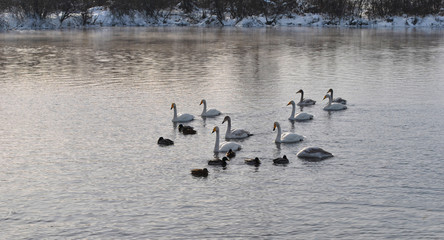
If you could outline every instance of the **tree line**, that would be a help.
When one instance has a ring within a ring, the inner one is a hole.
[[[365,17],[372,18],[407,15],[412,16],[422,16],[442,13],[444,8],[444,0],[0,0],[0,11],[7,11],[25,17],[33,17],[44,19],[53,14],[59,14],[60,23],[75,14],[80,14],[84,25],[91,22],[90,8],[99,6],[107,8],[116,16],[130,15],[137,11],[142,13],[149,17],[156,17],[168,15],[175,7],[179,7],[183,12],[190,15],[198,9],[203,9],[202,14],[198,17],[205,18],[208,14],[215,15],[220,22],[227,16],[238,20],[251,16],[265,16],[268,25],[276,21],[278,16],[286,15],[290,17],[294,14],[312,13],[323,14],[333,18],[342,18]]]

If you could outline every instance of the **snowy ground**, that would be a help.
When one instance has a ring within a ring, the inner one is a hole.
[[[95,27],[122,26],[224,26],[247,27],[265,27],[267,22],[265,17],[260,16],[241,19],[232,19],[228,17],[223,21],[223,25],[219,22],[215,16],[206,15],[208,17],[202,18],[202,11],[198,11],[190,15],[186,15],[179,11],[173,11],[167,16],[160,16],[156,18],[147,17],[143,14],[136,12],[131,16],[127,15],[120,17],[113,16],[110,11],[99,7],[91,8],[92,16],[91,23],[86,26],[82,26],[80,15],[75,15],[60,23],[60,16],[54,15],[44,20],[32,18],[20,18],[13,14],[9,13],[0,13],[0,30],[21,30],[44,29],[61,29],[72,28]],[[306,15],[279,16],[271,26],[314,26],[318,27],[325,26],[356,27],[419,27],[444,28],[444,16],[434,16],[418,17],[402,16],[371,20],[363,18],[353,19],[339,19],[333,20],[318,14],[304,14]]]

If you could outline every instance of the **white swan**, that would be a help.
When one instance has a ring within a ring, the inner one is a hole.
[[[287,132],[281,133],[281,128],[279,123],[278,122],[274,122],[274,126],[273,131],[277,128],[278,129],[277,134],[277,136],[275,140],[276,143],[292,143],[296,142],[303,141],[304,137],[301,135],[296,134]]]
[[[309,160],[322,160],[328,158],[333,157],[333,154],[322,149],[323,148],[315,147],[306,147],[297,153],[297,155],[299,158],[303,158]]]
[[[233,142],[223,142],[219,144],[219,129],[216,125],[216,127],[214,127],[212,133],[216,132],[216,140],[214,149],[214,153],[223,152],[227,152],[231,149],[233,151],[237,151],[241,149],[241,145]]]
[[[200,105],[202,105],[203,103],[204,107],[203,110],[201,114],[202,117],[213,117],[217,116],[221,114],[221,112],[215,109],[211,109],[207,110],[207,106],[206,101],[205,99],[202,99]]]
[[[326,94],[323,99],[323,100],[327,98],[329,99],[329,101],[327,105],[323,108],[323,110],[330,111],[335,111],[348,109],[346,108],[348,107],[340,103],[332,103],[332,99],[330,95],[328,94]]]
[[[315,105],[316,101],[315,101],[311,99],[304,99],[304,91],[301,89],[295,94],[300,93],[301,93],[301,97],[299,102],[296,104],[299,106],[304,106]]]
[[[287,119],[294,121],[304,121],[311,120],[313,119],[313,115],[307,113],[301,112],[295,115],[296,105],[294,101],[292,99],[287,105],[287,106],[291,104],[292,106],[292,112],[289,118]]]
[[[177,115],[176,103],[172,103],[171,108],[172,109],[174,109],[174,115],[172,121],[175,122],[188,122],[193,120],[194,119],[194,115],[184,113],[186,114]]]
[[[347,102],[348,101],[340,97],[336,98],[334,98],[333,93],[333,89],[330,88],[327,93],[327,94],[329,93],[331,94],[332,102],[340,103],[346,105]]]
[[[231,130],[231,119],[229,116],[225,116],[224,120],[223,120],[222,124],[227,121],[228,123],[227,130],[225,135],[225,139],[239,139],[246,138],[253,135],[250,132],[242,129],[235,129]]]

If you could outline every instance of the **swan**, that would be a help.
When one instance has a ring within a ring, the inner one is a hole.
[[[206,101],[205,99],[202,99],[200,105],[204,104],[203,110],[201,114],[202,117],[213,117],[217,116],[221,114],[221,112],[215,109],[211,109],[207,110],[207,106]]]
[[[188,122],[193,120],[194,118],[194,116],[190,114],[182,114],[178,116],[177,113],[176,104],[172,102],[171,109],[174,109],[174,116],[172,120],[174,122]]]
[[[322,149],[323,148],[315,147],[305,147],[305,148],[298,152],[297,155],[299,158],[303,158],[309,160],[322,160],[328,158],[333,157],[333,154]]]
[[[296,134],[287,132],[281,133],[281,128],[279,123],[278,122],[274,122],[274,126],[273,131],[277,128],[278,129],[277,134],[277,136],[275,140],[276,143],[292,143],[302,141],[304,137],[301,135]]]
[[[245,159],[245,164],[250,165],[259,166],[261,163],[258,157],[257,157],[253,159]]]
[[[329,101],[327,105],[323,108],[323,110],[330,111],[335,111],[348,109],[346,108],[348,107],[340,103],[332,103],[332,99],[330,95],[328,94],[326,94],[323,99],[323,100],[327,98],[329,99]]]
[[[225,117],[222,123],[228,122],[227,130],[225,135],[225,139],[239,139],[246,138],[253,135],[248,131],[241,129],[235,129],[231,130],[231,119],[229,116],[225,116]]]
[[[215,153],[222,152],[227,152],[231,149],[233,151],[237,151],[241,149],[241,145],[233,142],[222,142],[219,146],[219,129],[216,125],[216,127],[214,127],[212,133],[216,132],[216,140],[214,150]]]
[[[297,104],[298,106],[302,106],[315,105],[316,101],[315,101],[311,99],[304,99],[304,91],[301,89],[295,94],[300,93],[301,93],[301,97],[299,102]]]
[[[206,177],[208,176],[208,172],[207,168],[202,168],[204,169],[192,169],[191,172],[192,175],[198,177]]]
[[[223,157],[222,159],[217,158],[213,160],[210,160],[208,161],[208,165],[216,165],[224,167],[227,165],[228,158],[227,157]]]
[[[195,134],[196,134],[196,130],[194,130],[194,128],[190,126],[185,126],[181,124],[179,124],[178,129],[180,133],[181,131],[184,135]]]
[[[287,105],[287,106],[291,104],[292,106],[292,112],[289,118],[287,119],[294,121],[304,121],[311,120],[313,119],[313,115],[307,113],[301,112],[295,115],[295,111],[296,107],[295,105],[296,105],[294,101],[292,99]]]
[[[333,89],[330,88],[327,93],[330,93],[332,98],[332,102],[340,103],[346,105],[347,102],[348,101],[340,97],[336,98],[333,97]]]
[[[273,160],[273,163],[276,164],[288,164],[289,162],[289,161],[286,156],[285,154],[282,158],[279,157]]]
[[[161,145],[167,146],[168,145],[173,145],[174,143],[173,141],[169,139],[165,139],[162,137],[161,136],[158,140],[158,144]]]

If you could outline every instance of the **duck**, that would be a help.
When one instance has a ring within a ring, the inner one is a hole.
[[[305,159],[314,161],[318,160],[322,160],[324,159],[333,157],[333,154],[330,153],[321,148],[317,147],[305,147],[297,153],[297,157]]]
[[[289,162],[289,161],[286,155],[282,155],[284,156],[281,158],[280,157],[273,159],[273,163],[276,164],[288,164]]]
[[[236,156],[236,154],[233,150],[232,152],[232,149],[228,149],[230,150],[226,153],[226,155],[228,158],[232,158]]]
[[[304,99],[304,91],[301,89],[295,94],[300,93],[301,93],[301,97],[299,102],[296,104],[299,106],[304,106],[315,105],[316,101],[315,101],[311,99]]]
[[[221,112],[219,110],[215,109],[211,109],[207,110],[207,104],[205,99],[202,99],[200,104],[201,106],[203,103],[204,107],[203,105],[203,110],[201,114],[202,117],[215,117],[221,114]]]
[[[333,90],[334,89],[330,88],[327,93],[327,94],[330,93],[332,98],[332,102],[340,103],[346,105],[347,102],[348,101],[340,97],[336,98],[333,97]]]
[[[347,109],[347,106],[340,103],[332,103],[332,99],[330,95],[328,94],[326,94],[323,99],[323,100],[327,98],[329,99],[329,101],[327,105],[323,108],[323,110],[328,111],[336,111],[343,110]]]
[[[261,162],[258,157],[253,158],[255,159],[245,159],[245,164],[250,165],[258,166],[262,163]]]
[[[175,142],[169,139],[165,139],[162,137],[161,137],[159,138],[157,143],[160,145],[168,146],[169,145],[173,145],[174,143]]]
[[[204,168],[202,169],[193,169],[191,170],[191,174],[196,177],[207,177],[209,172],[207,169],[208,168]]]
[[[290,117],[288,119],[292,121],[305,121],[314,119],[312,114],[304,113],[306,112],[301,112],[295,115],[296,107],[296,105],[294,101],[292,99],[287,105],[287,106],[291,104],[292,106],[292,111]]]
[[[230,116],[225,116],[224,121],[223,119],[222,124],[226,122],[228,122],[227,130],[225,135],[225,139],[241,139],[246,138],[253,135],[248,131],[241,129],[231,129],[231,120]]]
[[[293,133],[287,132],[281,133],[281,128],[279,123],[278,122],[274,122],[274,126],[273,130],[274,132],[276,128],[278,129],[277,134],[275,141],[277,143],[291,143],[303,141],[304,137],[304,136]]]
[[[223,152],[227,152],[231,149],[233,151],[237,151],[241,149],[241,145],[237,143],[231,142],[221,142],[223,143],[219,144],[219,129],[216,125],[213,129],[212,133],[216,132],[216,140],[215,142],[214,153]]]
[[[195,134],[196,134],[196,130],[194,130],[194,128],[190,126],[184,126],[183,124],[179,124],[178,129],[180,133],[181,131],[184,135]]]
[[[180,115],[177,115],[177,113],[176,104],[172,102],[171,109],[174,109],[174,115],[172,121],[175,122],[188,122],[193,120],[194,118],[194,116],[190,114],[185,113]]]
[[[213,160],[210,160],[208,161],[208,165],[216,165],[224,167],[227,165],[228,158],[227,157],[223,157],[222,159],[217,158]]]

